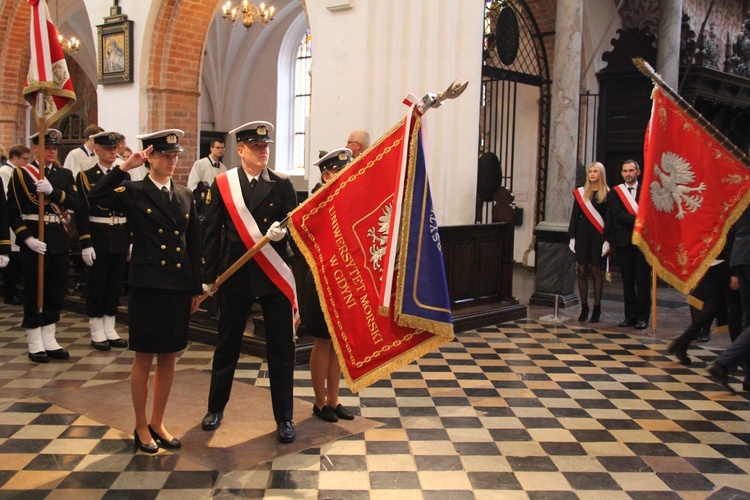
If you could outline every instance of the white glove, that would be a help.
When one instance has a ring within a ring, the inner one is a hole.
[[[82,258],[85,263],[89,266],[93,266],[94,260],[96,260],[96,255],[95,251],[93,247],[82,248]]]
[[[0,254],[0,268],[3,268],[7,266],[10,260],[9,256]]]
[[[43,242],[32,236],[25,238],[24,242],[28,248],[37,253],[41,254],[45,254],[47,247],[47,243]]]
[[[209,284],[203,283],[205,284],[202,284],[203,293],[212,296],[214,292],[213,291],[213,284]]]
[[[570,238],[569,243],[569,247],[572,252],[575,253],[575,238]]]
[[[280,223],[277,221],[271,225],[266,234],[271,241],[277,242],[283,239],[287,233],[286,228],[280,228]]]
[[[602,248],[602,257],[603,257],[609,253],[610,249],[610,245],[606,239],[603,243]]]
[[[41,179],[36,182],[36,188],[37,192],[42,193],[46,195],[48,195],[52,193],[53,188],[50,182],[46,179]]]
[[[128,248],[127,255],[127,261],[130,262],[132,253],[133,244],[131,243]]]

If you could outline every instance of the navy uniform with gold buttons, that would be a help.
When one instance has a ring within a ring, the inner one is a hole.
[[[132,236],[133,243],[128,278],[129,294],[129,333],[130,349],[139,352],[154,353],[175,352],[186,348],[191,296],[201,295],[201,244],[200,227],[195,212],[192,193],[184,186],[178,185],[169,178],[167,189],[169,194],[161,192],[150,174],[141,181],[129,181],[129,175],[118,166],[94,185],[88,195],[88,204],[110,207],[125,214]],[[151,145],[160,152],[182,151],[177,140],[183,131],[170,130],[138,137],[146,148]]]
[[[255,260],[251,260],[227,280],[218,291],[219,305],[219,335],[214,356],[207,414],[202,423],[203,430],[213,430],[219,426],[229,397],[245,328],[253,303],[257,301],[261,306],[266,329],[266,344],[273,412],[278,425],[278,439],[285,444],[295,439],[292,422],[294,360],[293,315],[290,301],[265,273]],[[267,234],[273,223],[283,220],[297,205],[296,192],[289,177],[267,168],[270,138],[273,127],[269,122],[251,122],[229,132],[236,135],[238,153],[243,165],[236,168],[243,200],[256,223],[261,234]],[[228,212],[227,206],[215,180],[211,187],[204,214],[204,283],[213,283],[218,275],[232,265],[248,250]],[[270,243],[281,258],[287,261],[293,255],[286,236]]]
[[[66,288],[69,263],[69,239],[65,225],[69,220],[70,216],[67,210],[79,210],[80,199],[76,190],[72,173],[56,164],[57,149],[60,144],[61,134],[57,129],[48,129],[45,135],[45,152],[38,152],[38,133],[31,137],[37,160],[32,164],[14,169],[8,192],[8,209],[10,224],[19,243],[24,280],[24,315],[22,326],[26,331],[29,344],[29,358],[36,362],[47,362],[48,358],[65,359],[69,357],[68,351],[62,348],[55,339],[55,325],[58,321]],[[37,297],[38,254],[44,254],[44,288],[42,313],[38,312]],[[44,196],[44,243],[38,240],[39,206],[37,187],[43,193],[51,184],[51,192]],[[38,180],[40,158],[47,165],[44,182]]]
[[[121,136],[118,132],[106,131],[92,136],[99,161],[95,166],[78,174],[76,178],[77,189],[84,201],[80,209],[75,212],[75,220],[82,248],[83,261],[91,267],[88,276],[86,294],[86,312],[89,319],[92,347],[99,350],[108,350],[112,347],[126,348],[128,342],[120,338],[115,329],[116,315],[127,266],[127,257],[130,240],[126,217],[124,212],[110,205],[92,204],[85,198],[92,187],[111,171],[117,158],[116,149]],[[126,180],[130,180],[130,175],[126,173]]]

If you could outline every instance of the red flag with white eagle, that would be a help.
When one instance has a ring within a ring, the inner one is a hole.
[[[63,51],[54,25],[50,19],[46,2],[42,0],[28,0],[31,6],[30,36],[31,58],[26,84],[23,90],[23,94],[27,101],[36,109],[36,113],[41,117],[38,95],[41,90],[44,96],[43,118],[48,126],[59,119],[75,104],[76,96]]]
[[[641,197],[632,240],[642,251],[659,276],[683,293],[688,293],[704,275],[724,246],[728,230],[750,203],[750,174],[748,157],[737,153],[731,143],[717,133],[710,133],[706,130],[714,128],[683,101],[680,105],[658,85],[653,92],[653,105],[644,145],[644,173]]]

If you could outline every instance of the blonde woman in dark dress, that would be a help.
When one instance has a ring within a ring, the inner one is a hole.
[[[604,238],[604,221],[606,217],[606,202],[609,189],[606,182],[606,174],[604,166],[598,162],[593,162],[587,169],[587,175],[585,185],[581,188],[577,188],[574,192],[575,201],[573,207],[569,228],[570,248],[574,253],[577,266],[577,279],[581,304],[581,311],[578,321],[587,321],[589,312],[588,297],[588,282],[589,274],[593,277],[594,287],[594,305],[589,322],[599,322],[601,313],[601,303],[603,287],[603,270],[606,260],[605,256],[609,251],[609,244]]]

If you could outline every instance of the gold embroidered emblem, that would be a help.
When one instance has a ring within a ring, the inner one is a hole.
[[[206,193],[205,200],[205,204],[207,205],[211,203],[212,199],[211,190],[208,190]]]
[[[169,134],[166,138],[166,142],[169,144],[176,144],[177,142],[177,135],[175,134]]]
[[[118,193],[121,193],[126,191],[126,187],[124,186],[120,186],[116,188],[115,189],[114,191]]]
[[[259,136],[263,136],[267,135],[267,128],[264,126],[258,126],[256,130],[256,134]]]

